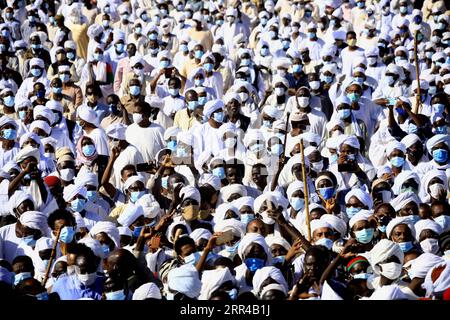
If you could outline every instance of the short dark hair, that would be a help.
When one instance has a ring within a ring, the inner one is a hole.
[[[56,220],[63,220],[61,219],[67,220],[72,222],[72,225],[75,225],[76,223],[75,219],[71,212],[68,211],[64,209],[57,209],[50,214],[47,220],[49,226],[52,230],[56,229],[54,225]]]
[[[174,245],[174,249],[178,256],[179,255],[181,254],[181,248],[186,245],[190,244],[195,247],[195,243],[193,239],[187,236],[183,236],[183,237],[178,238]]]
[[[346,34],[346,38],[351,35],[354,35],[356,38],[356,33],[353,31],[348,31]]]
[[[23,263],[27,269],[33,270],[34,268],[32,260],[29,256],[23,255],[19,255],[21,256],[17,256],[13,259],[12,264],[13,265],[17,263]]]

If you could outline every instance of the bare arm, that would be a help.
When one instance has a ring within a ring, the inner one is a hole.
[[[112,173],[113,167],[114,164],[118,157],[120,153],[120,149],[118,147],[114,147],[112,150],[109,160],[104,172],[103,177],[102,175],[101,186],[103,187],[110,197],[110,198],[114,198],[114,197],[116,193],[116,189],[109,181]]]

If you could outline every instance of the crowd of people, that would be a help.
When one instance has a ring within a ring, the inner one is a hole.
[[[282,300],[450,300],[450,207],[449,203],[450,45],[450,8],[445,0],[212,0],[208,1],[120,0],[0,0],[0,296],[17,299],[58,300],[214,300],[229,301]]]

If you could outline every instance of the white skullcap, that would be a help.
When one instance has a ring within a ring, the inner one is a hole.
[[[412,133],[407,135],[401,140],[402,145],[403,143],[406,148],[409,148],[414,144],[419,141],[421,141],[419,137],[416,134]]]
[[[201,200],[201,196],[199,191],[197,188],[190,186],[184,186],[180,191],[180,198],[184,200],[183,201],[187,199],[192,199],[197,201],[200,206]]]
[[[81,105],[83,106],[78,107],[77,112],[79,118],[87,122],[96,126],[97,127],[99,127],[99,123],[97,115],[95,111],[91,108],[87,106]]]
[[[43,60],[39,58],[32,58],[29,63],[30,69],[34,66],[37,66],[43,69],[45,68],[45,65]]]
[[[177,135],[177,141],[182,142],[187,145],[192,146],[194,141],[194,138],[192,134],[188,132],[180,131]]]
[[[125,134],[127,127],[125,124],[121,123],[116,123],[109,125],[106,129],[106,134],[110,137],[116,139],[122,140],[126,140]]]
[[[342,145],[344,145],[345,144],[350,146],[359,150],[360,146],[360,144],[356,136],[354,135],[340,135],[339,138],[339,142],[338,149],[340,149]]]
[[[15,160],[17,163],[21,163],[22,162],[26,159],[30,157],[31,157],[35,158],[39,163],[40,159],[40,152],[38,148],[35,148],[29,145],[19,151],[16,155]]]
[[[49,124],[45,121],[41,120],[35,120],[31,123],[29,131],[30,130],[32,132],[37,128],[42,129],[46,134],[50,134],[51,130],[51,128]]]
[[[144,211],[142,207],[142,206],[129,203],[124,210],[120,215],[117,220],[117,222],[121,225],[125,227],[128,227],[138,219],[139,217],[144,216]]]
[[[231,184],[221,188],[220,192],[220,196],[223,201],[228,202],[229,197],[234,194],[238,194],[242,197],[248,196],[247,195],[247,191],[246,187],[240,184],[234,183],[236,184]]]
[[[54,240],[50,238],[46,237],[40,237],[36,242],[36,244],[34,250],[37,253],[44,250],[52,249],[54,244]]]
[[[222,220],[218,222],[214,225],[214,232],[220,232],[231,231],[233,235],[239,238],[243,237],[245,233],[245,225],[238,220],[233,218],[232,219],[228,219]]]
[[[158,299],[158,300],[162,299],[161,292],[159,288],[156,284],[155,284],[151,282],[144,284],[134,291],[132,298],[132,300],[144,300],[149,298]]]
[[[191,298],[196,298],[200,295],[202,283],[199,278],[199,274],[195,266],[190,264],[186,264],[174,269],[170,270],[168,274],[168,286],[172,291],[176,291],[181,293]],[[200,14],[200,12],[196,12],[196,14]]]
[[[106,255],[102,248],[101,244],[98,240],[91,237],[87,236],[78,241],[79,244],[83,244],[90,248],[94,254],[96,256],[102,259],[106,258]]]
[[[325,214],[320,217],[320,220],[322,220],[326,222],[332,226],[334,230],[338,232],[342,238],[343,237],[347,234],[347,226],[346,222],[342,219],[332,214]]]
[[[433,220],[429,219],[421,219],[414,224],[414,228],[417,242],[419,242],[421,232],[428,229],[433,231],[439,235],[442,233],[442,227],[437,223]]]
[[[244,206],[248,206],[253,209],[254,205],[254,198],[249,196],[243,196],[245,197],[241,197],[233,201],[232,204],[239,210]]]
[[[376,275],[380,274],[380,269],[378,265],[380,263],[382,263],[392,256],[396,256],[400,260],[400,264],[403,264],[404,254],[398,244],[391,241],[387,239],[381,239],[372,249],[370,252],[370,262],[373,270]]]
[[[81,172],[80,172],[75,179],[75,181],[74,181],[76,185],[84,186],[89,185],[95,186],[97,189],[99,184],[98,181],[98,175],[90,171],[86,171],[88,170]]]
[[[213,100],[207,102],[204,108],[203,113],[206,118],[209,119],[214,112],[221,109],[224,109],[224,104],[222,100]]]
[[[278,75],[275,75],[272,80],[272,86],[274,87],[279,83],[283,84],[286,88],[289,88],[289,83],[287,79]]]
[[[135,176],[131,176],[125,181],[123,189],[125,191],[133,184],[138,181],[142,182],[144,185],[144,180],[142,176],[138,175],[133,175]]]
[[[200,186],[207,184],[211,186],[217,191],[219,191],[221,188],[221,182],[220,178],[212,174],[208,173],[205,173],[201,175],[199,179],[198,184]]]
[[[209,240],[210,239],[212,235],[210,231],[206,229],[202,228],[197,228],[190,233],[189,237],[191,238],[196,242],[201,239]]]
[[[101,232],[107,234],[109,238],[113,241],[116,247],[119,248],[120,246],[120,239],[119,230],[113,222],[109,221],[98,221],[91,229],[89,233],[93,237],[94,237]]]
[[[59,102],[55,100],[49,100],[46,104],[45,106],[49,109],[55,111],[57,111],[63,113],[63,105]],[[53,120],[52,124],[54,122]]]
[[[104,30],[102,26],[96,23],[88,27],[87,33],[88,37],[93,38],[94,38],[100,35],[103,31]]]
[[[55,117],[53,113],[48,107],[42,105],[38,105],[34,107],[33,112],[33,116],[35,120],[37,116],[42,116],[49,120],[50,123],[53,123],[55,119]]]
[[[281,246],[288,251],[291,247],[291,246],[283,237],[279,236],[272,235],[268,235],[266,238],[266,241],[269,247],[270,247],[274,244],[280,245]]]
[[[119,234],[120,236],[124,235],[126,236],[130,236],[131,238],[132,234],[131,230],[127,227],[125,227],[119,226],[118,228]]]
[[[390,155],[394,150],[398,150],[403,152],[405,155],[406,151],[406,148],[404,144],[395,140],[392,141],[387,144],[386,149],[386,156],[390,156]]]

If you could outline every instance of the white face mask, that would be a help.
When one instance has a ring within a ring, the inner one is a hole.
[[[84,286],[88,286],[92,285],[95,281],[97,277],[97,273],[95,271],[94,273],[84,274],[77,274],[78,279]]]
[[[322,161],[316,162],[311,163],[312,167],[312,169],[316,172],[320,172],[323,168],[323,160],[320,160]]]
[[[309,104],[310,98],[308,97],[299,97],[297,98],[299,106],[303,108],[307,107]]]
[[[60,170],[60,178],[64,181],[72,181],[75,175],[75,173],[74,169],[68,168]]]
[[[402,265],[398,263],[393,262],[389,263],[379,264],[382,269],[380,272],[382,275],[391,280],[395,280],[399,278],[401,274],[402,270]]]
[[[308,84],[310,84],[310,88],[313,90],[315,90],[319,89],[320,85],[320,81],[313,81]]]
[[[277,86],[274,90],[274,91],[277,96],[281,96],[284,95],[284,88],[278,87]]]
[[[134,123],[139,124],[141,121],[142,123],[143,118],[142,114],[137,113],[133,113],[132,115],[133,121]]]
[[[420,245],[423,251],[426,252],[434,254],[436,254],[439,252],[439,248],[438,239],[430,238],[428,238],[420,242]]]

